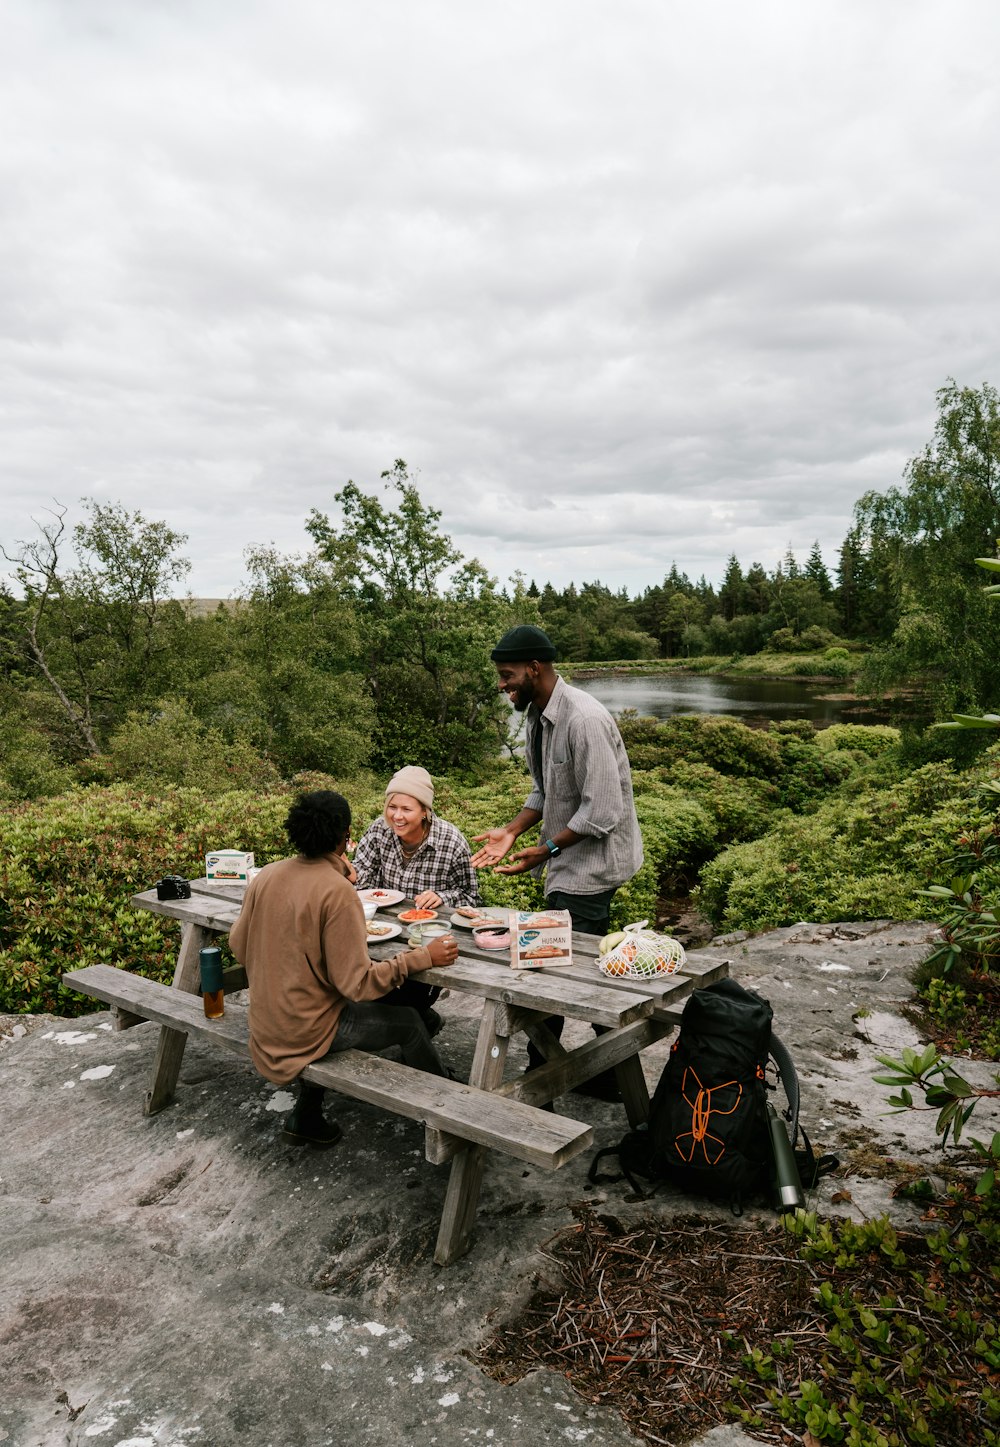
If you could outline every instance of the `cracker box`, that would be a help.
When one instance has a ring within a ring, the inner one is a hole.
[[[511,949],[511,966],[517,970],[572,963],[572,926],[570,913],[565,910],[546,910],[539,912],[512,912]]]
[[[206,855],[205,862],[206,878],[234,882],[247,882],[254,867],[254,853],[235,850],[215,850]]]

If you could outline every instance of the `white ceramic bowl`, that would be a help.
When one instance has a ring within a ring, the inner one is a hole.
[[[377,901],[362,901],[363,908],[366,921],[372,920],[376,914],[378,909],[378,905]]]

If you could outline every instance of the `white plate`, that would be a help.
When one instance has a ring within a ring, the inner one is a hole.
[[[403,901],[406,897],[403,892],[391,889],[370,888],[357,891],[361,901],[374,902],[380,907],[389,907]]]
[[[395,922],[390,922],[376,919],[368,923],[368,930],[367,939],[369,944],[385,942],[401,935],[403,931],[402,926]],[[372,923],[380,927],[379,933],[373,933],[371,929]]]
[[[456,914],[452,914],[449,923],[454,927],[471,930],[480,927],[486,922],[500,926],[507,927],[507,920],[499,915],[489,915],[477,916],[474,921]]]

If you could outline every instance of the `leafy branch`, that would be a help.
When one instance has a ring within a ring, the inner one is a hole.
[[[878,1061],[891,1073],[873,1076],[875,1083],[899,1087],[898,1093],[890,1096],[888,1102],[894,1113],[915,1110],[937,1110],[936,1131],[945,1147],[950,1136],[953,1144],[958,1144],[964,1127],[981,1100],[1000,1098],[1000,1072],[993,1077],[997,1088],[976,1087],[955,1071],[952,1062],[941,1055],[934,1044],[929,1044],[921,1051],[905,1047],[899,1060],[890,1056],[877,1056]],[[1000,1167],[1000,1132],[996,1132],[988,1145],[971,1137],[972,1146],[985,1163],[985,1169],[976,1186],[976,1194],[985,1195],[993,1192]],[[914,1091],[923,1094],[924,1104],[917,1104]]]

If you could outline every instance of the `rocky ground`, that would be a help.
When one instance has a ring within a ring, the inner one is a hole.
[[[363,1447],[396,1443],[520,1447],[559,1442],[611,1447],[636,1442],[612,1409],[589,1407],[558,1373],[538,1372],[509,1387],[487,1378],[466,1355],[500,1321],[513,1315],[549,1268],[543,1244],[571,1221],[581,1200],[627,1215],[689,1215],[692,1200],[668,1193],[631,1205],[624,1186],[587,1187],[585,1156],[552,1175],[504,1158],[490,1159],[473,1250],[444,1272],[431,1259],[446,1176],[424,1160],[420,1127],[352,1102],[336,1102],[345,1140],[329,1153],[304,1152],[283,1142],[279,1124],[291,1098],[258,1078],[247,1063],[189,1044],[176,1102],[158,1117],[143,1119],[141,1102],[156,1032],[149,1024],[116,1035],[105,1012],[73,1020],[0,1017],[0,1091],[4,1147],[0,1168],[4,1269],[0,1278],[0,1442],[9,1447],[231,1447]],[[942,1165],[930,1115],[887,1116],[883,1091],[871,1082],[876,1055],[920,1040],[904,1013],[912,965],[926,952],[931,926],[877,922],[836,926],[798,925],[752,939],[725,936],[710,947],[731,959],[733,976],[771,999],[777,1031],[794,1052],[802,1077],[803,1117],[816,1149],[837,1152],[844,1168],[821,1183],[811,1203],[824,1213],[890,1214],[919,1227],[918,1208],[891,1195],[907,1172],[933,1175]],[[460,1073],[470,1063],[476,1024],[470,1003],[455,994],[444,1001],[443,1052]],[[597,1147],[614,1143],[626,1128],[621,1108],[573,1096],[561,1103],[565,1113],[593,1122]],[[715,1447],[745,1440],[727,1427],[698,1439]],[[666,1047],[661,1044],[645,1061],[653,1085]],[[995,1110],[976,1122],[982,1136],[998,1127]],[[985,1082],[992,1069],[969,1061],[966,1074]]]

